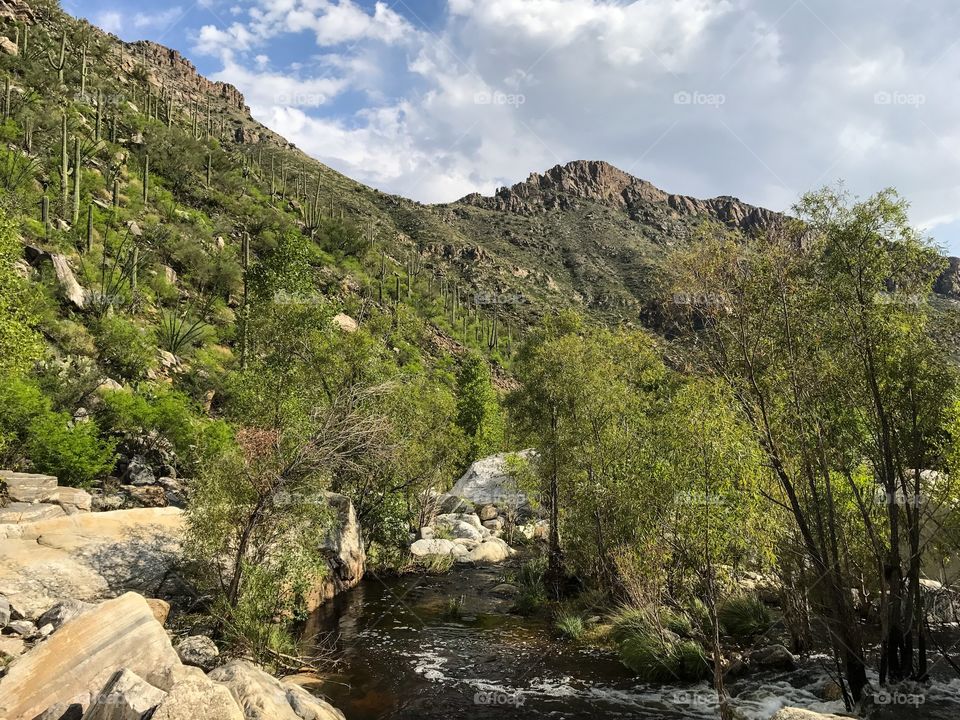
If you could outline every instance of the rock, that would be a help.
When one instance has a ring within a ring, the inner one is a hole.
[[[57,518],[66,515],[65,511],[58,505],[45,503],[33,503],[13,502],[4,507],[0,507],[0,524],[19,525],[33,523],[44,520]]]
[[[754,650],[749,655],[749,661],[752,666],[762,669],[791,670],[796,669],[796,659],[790,651],[782,645],[778,644],[768,646]]]
[[[5,36],[0,36],[0,50],[8,55],[15,56],[19,55],[19,49],[16,43]]]
[[[98,512],[104,512],[118,510],[122,509],[125,505],[125,501],[123,496],[116,494],[106,494],[95,491],[92,497],[92,510]]]
[[[468,554],[470,549],[464,545],[454,542],[452,550],[452,554],[456,557],[465,556]]]
[[[520,591],[514,584],[503,583],[494,587],[491,591],[491,593],[507,597],[516,597],[519,595]]]
[[[180,554],[180,540],[183,530],[183,514],[179,509],[164,508],[76,514],[15,526],[0,526],[0,592],[29,619],[36,618],[60,601],[70,599],[95,602],[127,590],[136,590],[155,596],[163,585],[175,580]],[[9,528],[4,540],[3,528]]]
[[[493,504],[499,507],[518,508],[529,507],[529,501],[525,494],[519,489],[515,480],[506,473],[507,453],[502,453],[475,461],[451,489],[450,494],[468,500],[477,505]],[[534,450],[525,450],[516,454],[527,459],[535,457]]]
[[[162,265],[163,274],[166,281],[171,284],[176,284],[178,279],[176,271],[171,267],[167,265]]]
[[[440,496],[438,500],[438,512],[441,514],[451,514],[474,513],[474,505],[469,501],[448,493]]]
[[[170,604],[165,600],[154,598],[148,598],[146,601],[154,617],[161,625],[165,625],[168,616],[170,611]]]
[[[505,524],[504,519],[499,517],[494,519],[485,521],[483,523],[484,528],[489,530],[493,533],[498,533],[502,531]]]
[[[0,629],[1,629],[7,626],[11,619],[11,609],[9,601],[4,597],[0,595]]]
[[[480,543],[479,541],[467,538],[458,538],[453,540],[453,544],[467,548],[468,551],[479,545]]]
[[[314,697],[301,687],[293,683],[284,683],[272,677],[251,663],[243,660],[234,660],[209,673],[209,678],[226,686],[243,711],[246,720],[345,720],[342,713],[324,701]]]
[[[167,501],[166,492],[162,487],[154,485],[141,486],[131,485],[121,485],[120,490],[125,499],[125,505],[129,507],[150,508],[164,507],[167,506]]]
[[[495,505],[488,504],[481,507],[477,514],[481,521],[491,521],[498,517],[498,510]]]
[[[433,539],[435,535],[435,531],[433,527],[429,526],[425,526],[420,529],[420,538],[427,540]]]
[[[464,538],[479,541],[483,538],[481,531],[469,523],[459,520],[455,520],[448,523],[443,523],[438,520],[436,525],[447,528],[454,538]]]
[[[148,683],[131,671],[122,668],[115,673],[102,690],[93,699],[90,707],[84,715],[84,720],[140,720],[144,717],[166,697],[166,693]]]
[[[76,308],[81,310],[85,307],[86,295],[85,291],[76,279],[65,255],[58,253],[50,253],[50,259],[53,265],[57,280],[65,296]]]
[[[110,378],[105,378],[100,384],[97,389],[100,391],[121,391],[125,388],[118,382]]]
[[[328,571],[319,581],[308,595],[306,609],[311,610],[340,593],[357,585],[364,575],[366,558],[360,526],[351,500],[347,496],[325,491],[324,497],[334,514],[334,521],[320,544],[319,550],[327,560]]]
[[[423,557],[433,555],[450,555],[455,553],[455,543],[449,540],[443,539],[421,539],[413,543],[410,548],[411,554],[415,557]]]
[[[513,552],[506,543],[496,537],[486,540],[470,551],[467,557],[471,562],[480,563],[497,563],[508,559]]]
[[[41,638],[45,638],[54,632],[55,628],[52,623],[47,623],[39,626],[37,632],[37,636]]]
[[[52,625],[53,630],[59,629],[62,625],[78,616],[82,613],[94,607],[93,604],[73,599],[69,599],[58,603],[41,615],[36,622],[37,626],[41,627],[48,624]]]
[[[343,313],[339,313],[332,318],[334,324],[346,333],[354,333],[358,328],[358,324],[355,319]]]
[[[26,639],[33,637],[37,632],[37,626],[32,622],[28,620],[14,620],[7,625],[8,629]]]
[[[24,640],[19,637],[0,636],[0,668],[4,665],[6,661],[12,660],[18,658],[24,653],[26,646]]]
[[[59,505],[63,510],[68,515],[80,512],[89,512],[92,508],[92,496],[84,490],[78,488],[66,487],[58,487],[51,497],[51,501]]]
[[[91,693],[82,693],[69,701],[53,705],[36,718],[34,720],[82,720],[84,712],[91,702]]]
[[[142,456],[135,456],[129,463],[126,471],[122,479],[126,480],[132,485],[139,486],[152,485],[156,483],[156,479],[152,470]]]
[[[781,709],[774,714],[770,720],[850,720],[849,716],[842,716],[831,714],[826,714],[798,708],[787,707]]]
[[[187,501],[187,491],[185,483],[180,479],[170,476],[162,476],[157,479],[157,484],[163,488],[167,505],[181,508],[185,508]]]
[[[174,685],[152,715],[151,720],[244,720],[244,715],[228,688],[208,678],[202,676],[181,681]]]
[[[8,496],[12,501],[25,503],[44,502],[51,501],[58,489],[56,477],[48,475],[38,474],[22,473],[3,470],[0,474],[0,478],[6,483]]]
[[[920,578],[920,589],[924,602],[928,621],[935,624],[942,624],[960,622],[960,593],[935,580]]]
[[[135,220],[128,220],[126,224],[129,232],[132,236],[141,237],[143,234],[142,230],[138,224]],[[142,143],[142,137],[139,142],[135,142],[136,145]]]
[[[207,672],[216,667],[219,661],[219,650],[213,641],[208,637],[202,635],[188,636],[176,645],[176,651],[181,661],[186,665],[198,667]]]
[[[120,669],[126,669],[156,688],[166,691],[179,681],[200,672],[194,668],[185,668],[180,662],[163,628],[154,618],[144,598],[136,593],[128,593],[107,601],[67,622],[49,638],[12,663],[5,677],[0,680],[0,717],[15,718],[32,718],[53,705],[69,702],[81,693],[99,691],[95,684],[106,676],[113,677]]]

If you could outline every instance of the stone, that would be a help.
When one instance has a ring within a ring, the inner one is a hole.
[[[198,667],[208,672],[218,665],[220,652],[215,643],[208,637],[200,635],[186,637],[176,645],[176,651],[181,661],[186,665]]]
[[[167,619],[170,611],[170,604],[165,600],[154,598],[148,598],[146,601],[154,617],[161,625],[165,625]]]
[[[0,629],[4,628],[11,621],[11,609],[9,601],[6,597],[0,596]]]
[[[122,494],[126,499],[125,505],[132,507],[148,508],[165,507],[167,506],[166,492],[162,487],[154,485],[139,486],[135,485],[123,485],[119,488]]]
[[[56,476],[14,472],[5,470],[0,472],[0,478],[6,483],[8,496],[12,501],[25,503],[44,502],[50,501],[58,489]]]
[[[180,681],[174,685],[153,714],[151,720],[244,720],[244,715],[228,688],[206,677],[201,676]]]
[[[507,597],[517,597],[520,593],[519,589],[514,584],[502,583],[492,588],[491,593]]]
[[[358,328],[358,324],[355,319],[343,313],[339,313],[332,318],[333,322],[341,331],[348,333],[354,333]]]
[[[517,509],[530,506],[528,498],[518,487],[516,481],[507,472],[507,453],[501,453],[475,461],[451,489],[450,494],[468,500],[476,505],[492,504],[503,510],[504,507]],[[527,460],[537,457],[534,450],[525,450],[515,454]]]
[[[433,555],[450,555],[455,553],[455,543],[449,540],[443,539],[421,539],[413,543],[410,548],[411,554],[415,557],[423,557]]]
[[[110,378],[105,378],[98,387],[98,391],[110,392],[121,391],[124,389],[123,385],[116,381]]]
[[[484,521],[483,524],[484,528],[489,530],[493,533],[498,533],[502,531],[505,523],[503,518],[498,517],[491,520]]]
[[[7,625],[8,629],[26,639],[33,637],[37,632],[37,626],[32,622],[28,620],[13,620]]]
[[[35,503],[13,502],[4,507],[0,507],[0,524],[20,525],[60,517],[66,515],[65,511],[58,505],[45,503]]]
[[[58,603],[41,615],[36,622],[37,626],[41,627],[48,624],[52,625],[54,631],[67,622],[78,616],[82,613],[94,607],[93,604],[73,599],[69,599]]]
[[[503,541],[497,538],[491,538],[486,540],[470,551],[467,557],[471,562],[484,564],[485,563],[499,563],[509,558],[513,552],[509,546]]]
[[[82,720],[84,713],[89,706],[91,701],[91,697],[90,693],[82,693],[69,701],[53,705],[36,718],[34,720]]]
[[[778,644],[772,645],[754,650],[749,655],[749,661],[751,666],[764,669],[791,670],[796,669],[796,659],[793,655],[785,646]]]
[[[326,492],[322,495],[333,512],[333,521],[325,536],[320,541],[318,551],[325,557],[328,571],[322,576],[308,594],[306,602],[307,610],[312,610],[336,595],[357,585],[364,575],[366,558],[361,529],[351,500],[346,496],[331,492]]]
[[[37,636],[41,638],[45,638],[54,632],[55,628],[52,623],[45,623],[47,624],[39,625],[37,632]]]
[[[0,636],[0,666],[4,665],[6,661],[12,660],[21,656],[25,651],[26,645],[23,639],[19,637]]]
[[[429,526],[425,526],[421,528],[419,535],[421,539],[429,540],[435,538],[435,531],[433,527]]]
[[[155,595],[161,586],[174,580],[180,560],[180,545],[184,524],[182,510],[168,508],[74,514],[16,526],[0,526],[11,531],[5,536],[0,533],[0,592],[29,619],[36,618],[59,602],[69,599],[96,602],[130,589]]]
[[[785,707],[775,713],[770,720],[850,720],[849,716],[841,716],[833,714],[828,714],[816,712],[804,709],[789,707]]]
[[[156,483],[156,479],[152,469],[141,456],[135,456],[129,463],[123,479],[132,485],[139,486],[152,485]]]
[[[84,309],[86,302],[86,292],[77,281],[65,255],[58,253],[51,253],[50,258],[58,282],[67,300],[78,309]]]
[[[483,536],[481,531],[470,523],[459,520],[454,520],[450,522],[442,522],[438,520],[436,526],[447,528],[451,535],[455,538],[463,538],[480,541]]]
[[[84,720],[140,720],[144,717],[166,697],[166,693],[150,684],[125,667],[116,672],[101,691],[93,698],[90,707],[84,715]]]
[[[283,682],[274,678],[250,662],[243,660],[233,660],[208,674],[209,678],[227,687],[244,714],[246,720],[344,720],[343,714],[328,703],[313,696],[297,684]]]
[[[474,505],[469,501],[448,493],[438,497],[438,512],[441,514],[451,514],[472,513],[474,510]]]
[[[480,544],[479,541],[468,538],[457,538],[453,540],[455,545],[461,546],[467,548],[468,550],[472,549]]]
[[[19,49],[16,43],[5,36],[0,36],[0,50],[7,55],[15,56],[19,55]]]
[[[80,488],[64,487],[58,487],[50,499],[53,502],[60,506],[66,514],[74,514],[78,512],[89,512],[92,508],[92,496],[86,491]]]
[[[11,663],[5,676],[0,681],[0,717],[19,718],[33,718],[54,704],[67,702],[83,692],[97,693],[101,688],[96,683],[124,668],[156,688],[167,691],[178,681],[193,676],[194,668],[185,668],[177,656],[164,629],[154,618],[144,598],[136,593],[128,593],[107,601],[67,622],[45,641]]]
[[[477,514],[481,521],[491,521],[498,517],[499,512],[495,505],[487,504],[480,508]]]
[[[175,477],[169,476],[162,476],[157,479],[157,484],[163,488],[167,505],[181,508],[185,508],[187,501],[187,489],[184,481]]]

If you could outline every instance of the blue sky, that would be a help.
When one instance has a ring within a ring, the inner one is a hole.
[[[960,255],[960,8],[954,0],[928,0],[921,5],[895,0],[224,0],[153,3],[143,0],[64,0],[64,8],[130,40],[148,38],[180,50],[206,75],[238,85],[256,117],[328,165],[372,186],[427,202],[451,201],[471,191],[489,192],[559,163],[577,159],[603,159],[670,192],[706,197],[728,195],[778,210],[787,210],[802,192],[841,180],[858,196],[893,185],[911,202],[911,218],[952,254]]]

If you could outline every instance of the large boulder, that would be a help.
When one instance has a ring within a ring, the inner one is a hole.
[[[98,693],[108,679],[124,668],[159,690],[168,691],[179,681],[195,675],[199,670],[182,665],[164,629],[155,619],[145,599],[136,593],[128,593],[107,601],[67,622],[47,639],[10,664],[7,673],[0,681],[0,718],[33,718],[54,705],[65,703],[84,693]]]
[[[338,594],[357,585],[363,577],[366,558],[360,527],[352,502],[346,496],[326,491],[323,496],[333,512],[333,522],[325,537],[321,541],[319,549],[326,559],[329,570],[313,589],[308,598],[308,609],[313,609]]]
[[[471,562],[482,564],[497,563],[502,562],[510,557],[515,552],[502,540],[498,538],[489,538],[478,545],[469,552],[466,557]]]
[[[48,503],[36,503],[12,502],[0,508],[0,525],[20,525],[61,517],[67,514],[60,505]],[[0,528],[5,535],[6,529]]]
[[[831,714],[826,714],[798,708],[789,707],[785,707],[776,712],[771,718],[771,720],[850,720],[848,716],[842,716]]]
[[[57,477],[48,475],[15,472],[3,469],[0,473],[0,478],[6,483],[8,496],[12,501],[25,503],[44,502],[49,501],[58,490]]]
[[[311,695],[298,685],[277,680],[250,662],[242,660],[234,660],[209,673],[209,678],[227,687],[235,700],[242,709],[246,720],[344,720],[343,714],[328,703]]]
[[[422,557],[434,555],[450,555],[455,554],[457,545],[452,541],[445,539],[423,539],[415,541],[411,546],[410,551],[414,557]]]
[[[183,520],[182,511],[174,508],[161,508],[92,513],[83,513],[16,525],[0,525],[0,592],[29,619],[35,618],[59,602],[66,600],[95,602],[132,589],[154,597],[170,583],[179,562]]]
[[[208,637],[201,635],[196,635],[185,638],[177,644],[176,649],[178,655],[184,664],[201,668],[205,671],[211,671],[219,663],[219,650],[214,642]]]
[[[530,507],[529,499],[519,488],[515,480],[507,472],[507,453],[501,453],[475,461],[449,492],[449,495],[467,499],[476,506],[496,505],[502,512],[510,508],[520,511],[528,511]],[[534,450],[525,450],[516,454],[526,459],[532,459],[536,455]]]

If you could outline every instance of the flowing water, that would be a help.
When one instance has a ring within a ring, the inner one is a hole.
[[[351,720],[469,718],[473,720],[525,718],[658,718],[717,718],[715,695],[706,684],[671,686],[641,684],[610,654],[584,649],[560,641],[544,621],[510,614],[512,600],[490,592],[501,580],[499,569],[459,567],[446,576],[367,577],[359,586],[321,608],[309,624],[308,633],[334,632],[338,637],[339,674],[329,677],[320,691]],[[842,702],[823,702],[818,694],[828,680],[823,657],[794,672],[751,676],[728,684],[739,716],[751,720],[765,720],[784,705],[805,707],[823,712],[842,712]],[[450,610],[451,599],[462,599],[458,615]],[[956,693],[960,684],[946,689]]]

